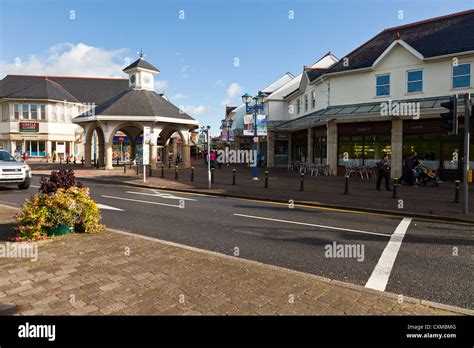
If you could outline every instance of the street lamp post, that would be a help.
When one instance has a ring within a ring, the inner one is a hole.
[[[264,113],[264,106],[267,100],[268,95],[259,91],[258,95],[253,97],[246,93],[242,97],[242,101],[246,104],[246,113],[253,112],[253,125],[254,129],[253,150],[254,157],[253,162],[253,180],[258,180],[257,153],[257,143],[258,139],[257,126],[257,114],[260,110]],[[253,105],[249,105],[253,99]]]
[[[211,177],[210,158],[210,127],[209,125],[207,126],[202,126],[200,130],[201,130],[201,133],[206,135],[207,145],[207,155],[208,175],[208,188],[211,189]]]

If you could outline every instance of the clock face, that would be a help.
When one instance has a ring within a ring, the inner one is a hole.
[[[145,74],[144,79],[145,84],[149,84],[150,82],[150,77],[146,75]]]
[[[135,84],[136,78],[135,74],[134,74],[130,76],[130,82],[131,84]]]

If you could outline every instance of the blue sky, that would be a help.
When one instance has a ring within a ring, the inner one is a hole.
[[[138,0],[57,0],[53,1],[29,0],[0,0],[0,76],[10,73],[103,76],[119,76],[127,58],[132,61],[136,59],[138,49],[143,48],[146,59],[159,68],[157,92],[164,91],[175,104],[185,109],[203,124],[209,124],[216,129],[224,115],[224,104],[238,105],[242,92],[254,93],[289,71],[296,75],[300,73],[304,65],[310,65],[329,50],[340,58],[384,29],[390,27],[473,8],[474,0],[384,0],[252,0],[190,0],[186,1]],[[399,19],[399,10],[403,11],[403,19]],[[288,18],[291,10],[294,15],[293,19]],[[236,57],[240,66],[234,66]]]

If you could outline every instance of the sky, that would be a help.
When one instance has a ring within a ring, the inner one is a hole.
[[[243,93],[255,94],[287,72],[298,75],[305,65],[311,65],[329,51],[341,58],[386,28],[474,8],[474,0],[230,0],[190,0],[184,1],[152,0],[0,0],[0,79],[7,74],[22,74],[115,77],[127,77],[121,70],[129,63],[138,58],[137,52],[142,48],[146,59],[161,71],[155,79],[156,92],[164,92],[173,103],[186,111],[203,125],[210,125],[215,135],[225,114],[225,105],[239,105]]]

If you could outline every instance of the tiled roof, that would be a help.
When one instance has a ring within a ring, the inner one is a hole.
[[[159,72],[159,69],[158,69],[148,62],[142,58],[140,58],[122,70],[125,72],[132,68],[136,68],[136,67],[154,71]]]
[[[426,58],[431,57],[474,50],[474,10],[466,11],[400,26],[387,29],[383,31],[359,47],[348,54],[330,69],[330,72],[335,72],[351,70],[368,67],[372,66],[374,62],[390,45],[394,40],[401,39],[407,43],[420,53]],[[344,66],[344,58],[348,58],[348,66]]]
[[[193,118],[165,99],[154,91],[127,89],[96,107],[95,112],[96,116],[106,115],[111,116],[156,116],[167,117],[185,120],[194,120]]]
[[[49,99],[61,101],[91,103],[99,104],[128,88],[128,79],[122,79],[96,78],[74,77],[42,76],[22,75],[7,75],[4,79],[0,81],[0,98],[33,99]]]

